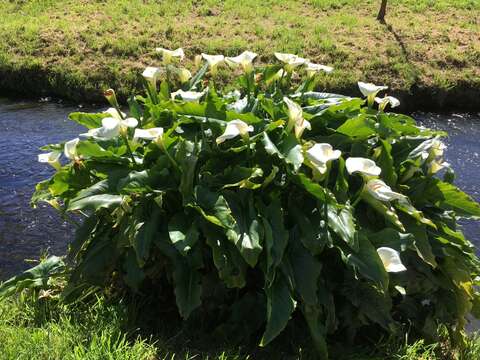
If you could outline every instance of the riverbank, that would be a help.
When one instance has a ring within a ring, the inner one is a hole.
[[[427,0],[410,0],[389,5],[386,25],[375,20],[379,0],[313,0],[301,2],[290,0],[258,2],[253,0],[239,2],[228,0],[161,2],[140,1],[75,1],[71,0],[14,2],[0,0],[3,16],[0,26],[0,92],[5,95],[52,96],[80,102],[100,102],[102,89],[113,87],[124,98],[140,86],[140,73],[145,66],[158,64],[159,60],[153,49],[158,46],[169,48],[183,46],[189,59],[201,52],[235,55],[246,49],[259,52],[259,63],[273,62],[273,51],[293,52],[335,68],[334,72],[321,78],[320,88],[357,96],[356,82],[361,79],[388,85],[390,94],[398,96],[404,105],[401,111],[424,110],[446,111],[451,110],[480,111],[480,50],[478,14],[480,3],[474,0],[441,0],[433,3]]]

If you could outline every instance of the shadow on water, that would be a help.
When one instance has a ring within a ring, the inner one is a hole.
[[[31,266],[23,260],[37,258],[41,252],[47,250],[51,254],[61,255],[65,253],[67,245],[73,234],[72,226],[61,220],[55,211],[46,205],[40,205],[38,209],[31,209],[29,202],[36,183],[47,178],[53,173],[53,169],[37,162],[37,156],[40,147],[46,144],[66,141],[76,136],[85,129],[67,119],[68,113],[80,110],[74,107],[50,103],[16,102],[0,99],[0,197],[0,279],[4,279]],[[448,148],[445,155],[457,173],[457,184],[480,202],[480,184],[477,180],[480,176],[480,116],[456,115],[416,114],[415,117],[425,126],[449,131],[450,136],[447,140]],[[478,223],[466,222],[464,228],[467,235],[480,247],[480,227]]]

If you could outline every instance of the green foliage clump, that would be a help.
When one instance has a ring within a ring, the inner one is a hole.
[[[306,324],[319,355],[327,358],[327,337],[379,339],[384,334],[395,337],[407,332],[420,337],[434,340],[439,323],[447,325],[452,339],[459,342],[469,312],[478,313],[477,277],[480,267],[473,247],[458,228],[457,217],[480,217],[480,206],[453,185],[453,172],[443,160],[443,133],[420,127],[408,116],[384,111],[387,105],[397,106],[396,98],[375,98],[384,87],[358,83],[365,99],[313,91],[321,73],[332,69],[289,54],[275,54],[284,64],[253,68],[254,53],[246,53],[226,61],[239,72],[236,82],[225,89],[215,88],[216,67],[223,57],[203,56],[207,61],[192,77],[189,71],[176,66],[175,59],[183,57],[183,51],[164,52],[164,68],[146,68],[146,94],[129,98],[128,116],[122,112],[111,89],[105,94],[113,108],[98,114],[72,113],[70,119],[90,129],[81,139],[44,147],[52,152],[40,155],[38,160],[52,164],[58,171],[49,179],[38,184],[32,202],[46,201],[63,213],[85,216],[68,253],[72,266],[64,296],[71,300],[96,287],[111,293],[133,292],[162,299],[174,296],[180,315],[186,319],[197,312],[213,314],[226,330],[230,324],[245,335],[258,336],[261,347],[267,345],[283,331],[291,318]],[[62,150],[70,161],[62,165],[58,159]]]

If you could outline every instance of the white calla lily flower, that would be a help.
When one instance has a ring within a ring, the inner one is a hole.
[[[250,73],[253,69],[253,61],[257,56],[257,54],[253,52],[248,51],[244,51],[243,53],[235,57],[225,57],[225,60],[227,64],[233,68],[238,68],[240,65],[245,73]]]
[[[311,123],[303,118],[303,111],[300,105],[293,101],[287,97],[282,98],[286,104],[288,109],[288,113],[289,121],[287,127],[287,132],[289,132],[294,126],[295,130],[295,134],[297,138],[301,137],[305,129],[311,130]]]
[[[389,105],[393,108],[397,107],[400,105],[400,101],[396,98],[392,96],[386,96],[383,98],[375,97],[375,103],[376,101],[379,105],[379,110],[383,112],[387,105]]]
[[[346,167],[349,174],[354,174],[352,173],[358,172],[365,175],[372,176],[378,176],[381,172],[381,168],[377,166],[374,161],[366,158],[358,157],[351,157],[346,160]]]
[[[172,100],[177,99],[175,98],[180,97],[183,101],[190,102],[196,102],[200,100],[208,91],[208,88],[201,92],[189,91],[187,91],[179,90],[175,92],[171,93],[171,96]]]
[[[204,53],[200,54],[202,55],[203,59],[205,59],[209,65],[211,74],[214,75],[216,74],[218,66],[222,63],[224,62],[225,58],[223,55],[209,55]]]
[[[401,260],[399,252],[391,248],[387,247],[381,247],[376,250],[387,272],[402,272],[408,270],[403,264]]]
[[[38,162],[42,163],[46,163],[58,170],[62,167],[59,160],[61,155],[61,151],[52,151],[52,152],[40,154],[38,156]]]
[[[139,139],[158,141],[163,135],[164,131],[162,127],[156,127],[158,128],[140,129],[135,129],[134,136],[134,140]]]
[[[420,158],[422,164],[426,164],[427,170],[429,175],[435,174],[444,168],[450,167],[449,163],[444,161],[443,157],[446,146],[437,136],[435,138],[427,140],[423,142],[410,152],[409,158]]]
[[[306,70],[308,78],[309,77],[311,77],[317,73],[322,71],[326,73],[329,73],[333,71],[333,67],[328,66],[320,64],[317,64],[309,62],[307,64]]]
[[[227,104],[226,108],[229,110],[231,110],[241,114],[248,104],[248,99],[246,96],[243,98],[239,99],[234,102],[230,104]]]
[[[80,140],[79,138],[76,138],[66,142],[64,145],[64,153],[65,157],[71,160],[75,160],[79,158],[77,152],[77,146]]]
[[[306,152],[307,158],[315,167],[320,174],[325,174],[327,170],[327,166],[328,162],[334,160],[338,159],[341,155],[341,150],[334,150],[330,144],[326,143],[319,143],[321,144],[316,144],[312,147]]]
[[[358,85],[359,89],[363,96],[367,97],[368,105],[371,106],[373,105],[375,98],[380,91],[388,89],[388,86],[378,86],[372,83],[358,82]]]
[[[297,67],[308,63],[310,61],[309,60],[298,56],[294,54],[282,53],[275,52],[275,57],[282,62],[285,63],[285,69],[289,72],[293,71],[293,69]]]
[[[142,76],[153,86],[151,87],[156,88],[157,81],[162,72],[160,68],[156,67],[148,67],[143,71]]]
[[[110,108],[109,108],[103,113],[108,113],[112,117],[116,119],[121,120],[126,117],[126,114],[122,112],[120,112],[116,109],[112,107]]]
[[[125,134],[128,128],[132,128],[137,127],[138,123],[137,119],[133,118],[128,118],[124,120],[120,120],[111,116],[106,118],[102,119],[102,127],[93,129],[91,129],[86,133],[79,135],[87,137],[94,137],[106,139],[111,139],[121,134]]]
[[[367,182],[366,187],[368,193],[372,196],[378,200],[385,202],[395,200],[401,200],[405,199],[405,195],[398,193],[394,192],[386,183],[381,180],[377,179],[372,179]]]
[[[222,143],[226,140],[232,139],[239,135],[245,138],[249,136],[248,133],[254,131],[253,126],[249,125],[242,120],[236,119],[228,122],[224,132],[221,136],[217,137],[216,142],[218,144]]]
[[[171,50],[163,48],[156,48],[156,52],[160,53],[162,54],[163,64],[167,64],[171,63],[174,58],[178,58],[181,62],[183,60],[185,56],[184,52],[182,48],[179,48],[175,50]]]

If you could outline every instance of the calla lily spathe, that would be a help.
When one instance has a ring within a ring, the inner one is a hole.
[[[138,125],[138,121],[134,118],[128,118],[124,120],[120,120],[116,118],[110,117],[102,119],[102,127],[93,129],[91,129],[86,133],[79,135],[81,136],[90,137],[94,137],[106,139],[111,139],[125,132],[129,128],[134,128]]]
[[[450,166],[449,163],[444,161],[443,157],[446,146],[438,137],[427,140],[423,142],[413,150],[409,153],[409,158],[420,158],[422,164],[426,164],[427,166],[428,174],[432,175],[445,168]]]
[[[241,98],[230,104],[227,104],[226,108],[229,110],[230,110],[234,111],[238,113],[242,113],[245,108],[247,107],[248,103],[248,99],[245,95],[245,97]]]
[[[161,74],[161,69],[156,67],[148,67],[143,71],[142,75],[152,86],[152,87],[156,88],[156,84],[158,79]]]
[[[171,63],[174,58],[176,58],[180,60],[180,61],[184,59],[185,55],[183,49],[179,48],[175,50],[171,50],[163,48],[156,48],[156,52],[161,53],[162,55],[164,65],[165,64],[167,64]]]
[[[214,75],[216,74],[218,66],[222,63],[223,63],[225,59],[223,55],[209,55],[204,53],[200,54],[202,55],[203,59],[205,59],[209,65],[211,74]]]
[[[386,96],[383,98],[375,97],[375,103],[376,101],[379,105],[379,110],[383,112],[387,105],[389,105],[393,108],[397,107],[400,105],[400,101],[396,98],[392,96]]]
[[[315,167],[316,171],[317,169],[320,174],[325,174],[327,170],[327,166],[328,162],[334,160],[338,159],[341,155],[341,150],[334,150],[330,144],[326,143],[319,143],[321,144],[316,144],[312,147],[306,152],[307,158]]]
[[[79,138],[76,138],[69,141],[67,141],[64,145],[64,153],[65,157],[71,160],[77,160],[79,157],[77,153],[77,146],[80,140]]]
[[[309,60],[298,56],[294,54],[283,53],[279,53],[277,52],[274,54],[277,59],[286,64],[285,69],[289,72],[290,72],[295,68],[302,65],[306,64],[310,61]]]
[[[236,119],[228,122],[225,130],[223,134],[216,139],[216,143],[218,144],[222,143],[226,140],[232,139],[239,135],[243,137],[243,138],[248,137],[248,133],[254,131],[253,126],[249,125],[242,120]]]
[[[367,97],[368,105],[371,106],[373,105],[375,98],[380,91],[388,89],[388,86],[378,86],[372,83],[370,83],[358,82],[358,85],[359,89],[363,96]]]
[[[243,53],[235,57],[225,57],[225,60],[227,64],[233,68],[238,68],[240,65],[245,73],[250,73],[253,69],[253,61],[257,56],[257,54],[253,52],[248,51],[244,51]]]
[[[399,193],[394,192],[390,187],[381,180],[377,179],[372,179],[367,182],[366,187],[368,193],[376,199],[385,202],[395,200],[400,200],[405,199],[405,196]]]
[[[326,73],[329,73],[333,71],[333,67],[328,66],[320,64],[317,64],[309,62],[307,64],[306,70],[308,78],[309,77],[311,77],[317,73],[322,71]]]
[[[126,114],[122,112],[120,112],[116,109],[112,107],[103,112],[108,114],[112,117],[116,119],[121,120],[125,118],[126,118]]]
[[[358,172],[365,175],[372,176],[378,176],[381,172],[381,168],[377,166],[374,161],[366,158],[358,157],[351,157],[346,160],[346,168],[349,174],[354,174],[352,173]]]
[[[201,92],[189,91],[187,91],[179,90],[175,92],[171,93],[171,97],[173,100],[179,97],[184,101],[189,102],[196,102],[200,100],[208,91],[208,88]]]
[[[381,247],[376,250],[387,272],[402,272],[408,270],[403,264],[401,260],[399,252],[391,248],[387,247]]]
[[[58,170],[62,167],[59,160],[61,155],[61,151],[52,151],[52,152],[40,154],[38,156],[38,162],[42,163],[46,163]]]
[[[162,127],[156,127],[158,128],[140,129],[135,129],[134,135],[134,139],[142,139],[147,140],[158,141],[163,135],[164,131]]]
[[[290,131],[293,127],[295,130],[295,134],[297,138],[301,137],[305,129],[311,130],[311,123],[303,118],[303,111],[300,105],[286,97],[282,98],[286,104],[288,109],[288,113],[289,121],[287,127],[287,131]]]

